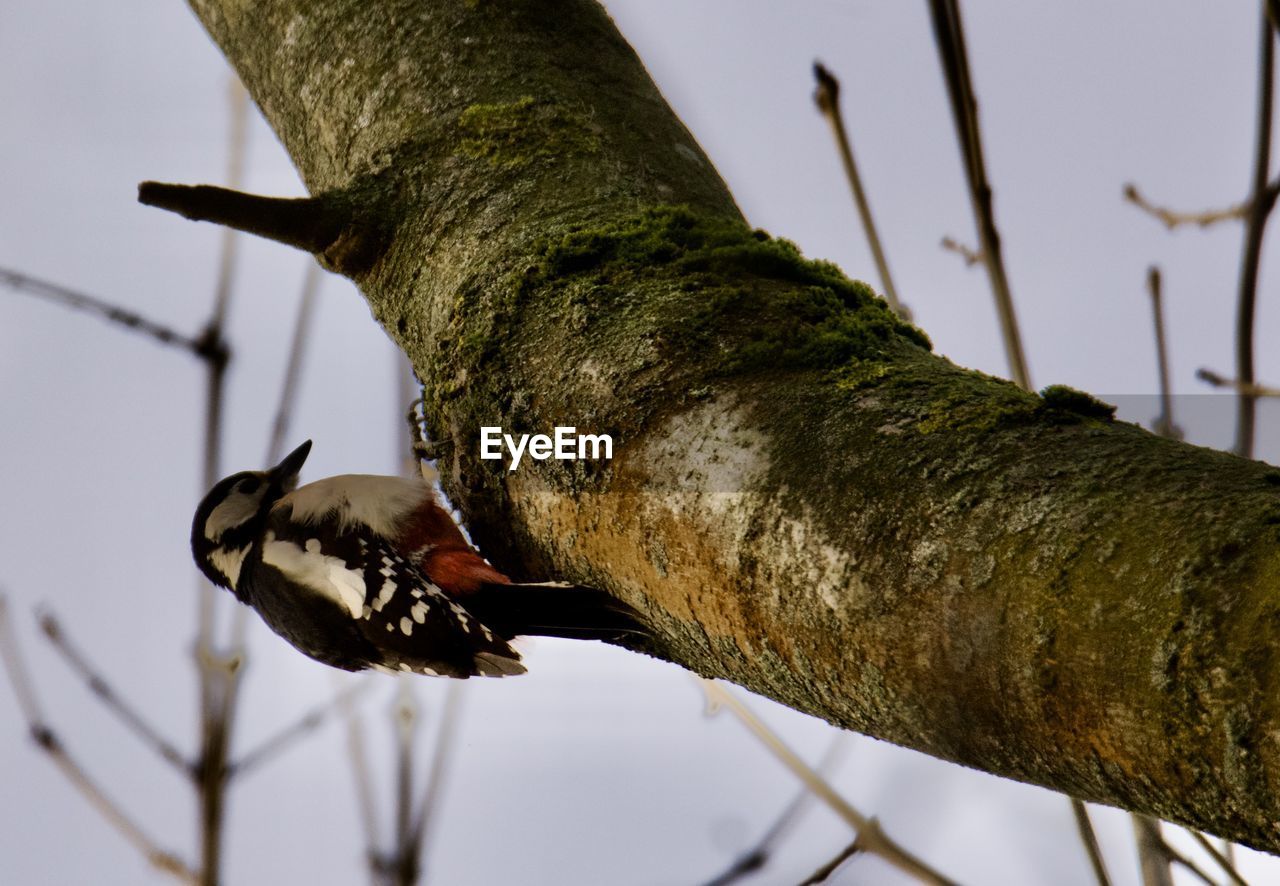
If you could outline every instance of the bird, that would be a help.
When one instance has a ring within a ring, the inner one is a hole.
[[[347,671],[371,669],[458,678],[519,675],[527,670],[511,641],[521,634],[610,641],[649,636],[650,630],[636,610],[601,590],[571,584],[514,582],[475,551],[426,481],[394,476],[347,474],[298,485],[299,475],[313,444],[309,439],[269,470],[237,472],[217,482],[198,505],[193,520],[190,547],[202,574],[257,612],[269,628],[310,658]]]

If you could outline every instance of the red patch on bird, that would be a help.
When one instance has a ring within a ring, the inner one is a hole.
[[[467,542],[461,531],[446,511],[430,497],[404,521],[397,547],[408,555],[433,583],[450,595],[463,595],[474,592],[487,583],[509,584],[510,580],[485,561]]]

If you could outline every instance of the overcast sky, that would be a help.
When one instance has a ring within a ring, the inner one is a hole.
[[[1164,268],[1175,391],[1193,396],[1198,365],[1230,374],[1241,225],[1170,233],[1120,200],[1122,183],[1135,180],[1151,198],[1188,210],[1225,206],[1246,196],[1252,152],[1257,27],[1252,5],[1097,1],[1071,4],[966,3],[967,34],[1007,265],[1035,386],[1061,382],[1109,396],[1153,394],[1156,376],[1145,268]],[[203,369],[192,358],[80,315],[0,289],[0,451],[5,458],[0,574],[46,714],[71,749],[162,845],[194,860],[193,795],[93,701],[32,630],[33,607],[47,605],[108,676],[184,749],[193,746],[196,715],[190,659],[195,594],[186,536],[199,489]],[[612,0],[607,5],[668,98],[728,181],[749,220],[877,284],[825,123],[812,107],[810,63],[820,57],[843,82],[843,107],[900,294],[943,355],[993,374],[1007,373],[985,277],[937,247],[943,235],[974,243],[972,220],[924,3],[722,0]],[[466,685],[459,758],[451,771],[427,869],[435,883],[694,884],[715,874],[767,827],[795,789],[791,778],[727,715],[707,721],[696,686],[682,670],[604,647],[546,640],[529,645],[527,677]],[[134,4],[10,2],[0,12],[0,264],[92,293],[194,334],[211,306],[219,232],[134,203],[137,181],[222,182],[226,165],[228,68],[179,0]],[[1065,799],[855,736],[835,782],[853,803],[946,873],[969,883],[1076,884],[1089,876]],[[362,883],[360,833],[341,733],[329,728],[232,789],[225,882]],[[293,437],[316,440],[303,480],[341,472],[394,472],[400,437],[396,353],[348,282],[326,276]],[[7,683],[0,690],[0,884],[162,882],[29,744]],[[225,469],[261,467],[306,257],[275,244],[243,240],[229,325],[236,356],[230,374]],[[334,691],[330,674],[254,624],[237,748],[244,749]],[[833,815],[815,807],[759,883],[797,882],[850,839]],[[268,194],[303,193],[286,156],[255,112],[245,187]],[[1258,330],[1259,378],[1280,384],[1280,315],[1271,266],[1264,262]],[[819,758],[834,736],[827,725],[756,698],[752,704],[809,759]],[[1107,810],[1097,814],[1117,883],[1136,883],[1127,818]],[[1230,400],[1187,397],[1178,406],[1213,419],[1191,429],[1197,442],[1230,442]],[[366,702],[373,754],[389,758],[389,681]],[[877,861],[855,860],[833,883],[894,883]],[[426,711],[425,752],[445,688],[441,680],[414,683]],[[1246,854],[1246,870],[1280,879],[1280,864]],[[1155,415],[1150,397],[1122,401],[1136,421]],[[1272,432],[1258,454],[1280,462]]]

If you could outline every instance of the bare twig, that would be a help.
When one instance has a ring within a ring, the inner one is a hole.
[[[292,723],[284,727],[228,766],[228,777],[244,775],[260,766],[265,762],[277,756],[320,727],[336,711],[350,705],[373,686],[371,679],[363,678],[342,688],[334,698],[314,707]]]
[[[823,883],[842,865],[851,857],[861,851],[858,837],[836,856],[817,870],[799,885],[802,886],[818,886]]]
[[[413,828],[410,850],[418,861],[419,872],[424,866],[421,859],[425,857],[433,824],[436,820],[436,814],[443,792],[445,778],[452,760],[453,750],[461,717],[461,702],[465,685],[462,681],[450,680],[446,688],[445,699],[426,787],[418,810]]]
[[[1185,829],[1193,838],[1224,872],[1230,881],[1238,886],[1248,886],[1247,882],[1239,874],[1231,860],[1213,845],[1211,841],[1201,833],[1193,829]]]
[[[265,464],[273,465],[282,457],[293,409],[297,399],[299,380],[310,336],[322,271],[314,262],[308,261],[302,284],[292,340],[269,442]],[[250,609],[240,605],[232,613],[231,642],[233,650],[244,647]]]
[[[1269,215],[1275,203],[1275,192],[1268,189],[1267,182],[1270,167],[1274,66],[1274,31],[1264,2],[1260,19],[1256,140],[1250,211],[1247,219],[1244,248],[1242,253],[1236,325],[1236,378],[1243,386],[1254,384],[1254,330],[1257,288],[1263,236]],[[1242,457],[1253,457],[1256,415],[1256,397],[1245,390],[1240,390],[1234,451]]]
[[[401,677],[398,682],[397,696],[391,710],[396,741],[396,799],[394,847],[386,868],[392,882],[398,886],[412,886],[418,879],[418,858],[413,849],[413,814],[412,803],[414,775],[413,764],[414,739],[420,717],[420,707],[409,678]]]
[[[201,736],[196,775],[199,830],[201,883],[205,886],[217,886],[221,878],[223,820],[228,772],[228,755],[244,658],[244,647],[236,642],[226,652],[215,651],[213,640],[216,591],[208,581],[199,582],[195,655],[200,693]],[[213,308],[203,334],[213,357],[207,360],[206,397],[206,435],[203,470],[205,490],[211,488],[219,478],[225,373],[230,355],[223,333],[232,295],[238,240],[233,230],[226,230],[222,237]],[[233,77],[230,83],[230,128],[228,150],[228,183],[235,188],[243,178],[248,126],[248,96],[243,86]]]
[[[952,881],[934,870],[886,835],[872,819],[862,815],[801,759],[730,691],[716,683],[704,679],[699,681],[707,697],[709,710],[713,713],[722,706],[727,708],[788,768],[817,796],[850,825],[855,832],[861,850],[879,856],[889,863],[927,883],[949,885]]]
[[[163,344],[178,347],[203,357],[201,340],[190,336],[148,319],[135,311],[112,304],[106,301],[48,281],[36,278],[12,269],[0,268],[0,282],[15,290],[93,314],[111,322],[146,335]]]
[[[46,612],[39,616],[40,627],[55,650],[59,652],[68,664],[87,684],[90,690],[144,743],[164,759],[186,775],[191,775],[192,763],[110,685],[96,668],[91,665],[81,650],[69,639],[52,613]]]
[[[1183,439],[1183,431],[1173,422],[1173,415],[1168,358],[1163,311],[1161,276],[1159,268],[1153,265],[1148,272],[1148,289],[1152,302],[1154,327],[1157,350],[1157,357],[1161,404],[1161,412],[1154,422],[1155,431],[1164,436],[1179,440]]]
[[[849,181],[855,202],[882,285],[885,299],[892,310],[904,319],[910,321],[911,313],[900,301],[890,273],[887,261],[861,180],[839,106],[839,82],[821,63],[815,62],[812,68],[818,85],[814,97],[819,110],[832,128],[845,173]]]
[[[301,289],[291,345],[267,453],[266,464],[273,465],[283,456],[293,408],[297,397],[298,383],[314,316],[315,303],[322,277],[322,271],[315,262],[308,261]]]
[[[1135,206],[1158,220],[1171,230],[1184,226],[1196,225],[1202,229],[1224,221],[1243,220],[1247,218],[1252,206],[1252,200],[1247,200],[1224,209],[1190,212],[1173,210],[1153,203],[1143,195],[1134,183],[1126,183],[1123,187],[1123,198]]]
[[[1280,397],[1280,388],[1266,386],[1254,383],[1246,384],[1234,379],[1227,378],[1205,367],[1196,370],[1196,377],[1214,387],[1225,387],[1240,393],[1246,393],[1255,398],[1275,398]]]
[[[792,828],[803,812],[813,802],[814,794],[806,788],[801,788],[783,811],[752,848],[743,853],[723,872],[705,884],[705,886],[727,886],[763,868],[768,862],[777,845],[785,834]],[[847,748],[848,733],[838,732],[818,764],[816,771],[824,780],[829,780],[830,773]]]
[[[362,722],[349,697],[340,691],[337,696],[339,709],[346,722],[348,751],[351,761],[357,796],[357,804],[365,835],[365,841],[371,864],[376,864],[376,849],[379,830],[373,784],[367,757]],[[336,673],[334,679],[336,684],[341,678]]]
[[[1170,865],[1172,860],[1169,855],[1166,844],[1160,830],[1160,822],[1153,818],[1133,813],[1131,819],[1133,824],[1143,886],[1174,886]]]
[[[1081,841],[1085,848],[1095,875],[1095,879],[1099,886],[1110,886],[1110,881],[1100,847],[1086,807],[1083,801],[1071,797],[1071,805],[1075,818]]]
[[[40,749],[45,752],[72,785],[122,837],[144,855],[154,867],[192,885],[198,881],[197,874],[175,854],[162,849],[91,779],[83,768],[70,754],[63,743],[45,721],[21,658],[16,638],[10,623],[6,598],[0,594],[0,655],[32,738]]]
[[[970,74],[958,0],[930,0],[931,15],[941,64],[963,158],[980,242],[980,251],[991,282],[1011,376],[1021,388],[1032,390],[1010,289],[1002,260],[1000,238],[995,224],[991,189],[986,172],[977,114],[977,106]]]
[[[944,236],[939,245],[945,250],[951,251],[959,255],[962,259],[968,268],[983,262],[984,258],[981,252],[965,245],[961,243],[949,236]]]

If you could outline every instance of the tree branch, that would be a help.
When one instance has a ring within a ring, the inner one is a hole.
[[[800,758],[732,693],[714,682],[705,679],[700,681],[707,698],[709,711],[714,712],[723,706],[736,716],[761,742],[782,763],[813,793],[850,825],[856,836],[854,851],[863,851],[877,855],[890,864],[926,883],[947,886],[953,882],[936,871],[886,835],[874,820],[861,814]]]
[[[52,645],[62,656],[67,663],[87,684],[90,690],[145,744],[186,776],[191,776],[192,764],[173,744],[166,739],[103,678],[100,672],[90,664],[79,649],[70,641],[52,613],[45,613],[39,617],[40,627]]]
[[[1270,170],[1275,33],[1267,12],[1268,5],[1263,2],[1260,16],[1256,142],[1251,198],[1241,262],[1236,329],[1236,378],[1245,387],[1254,384],[1254,327],[1257,287],[1261,257],[1262,242],[1267,222],[1276,198],[1266,185]],[[1235,453],[1245,457],[1252,457],[1255,436],[1256,398],[1242,388],[1239,393]]]
[[[839,82],[820,62],[814,62],[813,71],[818,84],[814,98],[819,110],[832,128],[845,173],[851,187],[854,199],[882,286],[885,299],[893,310],[905,320],[910,321],[911,314],[898,297],[856,164],[839,105]]]
[[[1150,202],[1133,183],[1125,183],[1123,190],[1124,199],[1160,221],[1170,230],[1185,225],[1193,225],[1203,228],[1209,227],[1223,221],[1246,219],[1251,211],[1252,201],[1245,201],[1220,210],[1208,210],[1197,212],[1185,212],[1172,210]]]
[[[428,14],[402,0],[355,4],[270,0],[251,18],[225,0],[193,0],[197,14],[228,55],[296,163],[311,194],[361,192],[360,210],[388,235],[379,258],[358,281],[375,317],[407,354],[423,384],[425,426],[440,446],[440,479],[485,555],[510,575],[569,580],[606,589],[640,609],[655,628],[649,651],[710,677],[722,677],[839,725],[989,771],[1163,817],[1264,848],[1280,849],[1280,750],[1271,739],[1280,724],[1280,554],[1274,468],[1164,439],[1110,419],[1105,405],[1058,388],[1046,399],[946,362],[865,288],[745,225],[711,164],[674,116],[600,6],[586,0],[532,0],[516,5],[430,3]],[[613,461],[508,465],[478,458],[479,427],[496,424],[540,433],[561,424],[614,436]],[[340,77],[331,68],[334,57],[360,60]]]
[[[7,598],[0,593],[0,656],[33,740],[40,749],[45,752],[70,783],[104,819],[109,825],[148,859],[149,863],[158,869],[190,884],[198,883],[197,875],[175,854],[160,848],[123,809],[98,786],[69,752],[57,734],[47,725],[24,667],[9,618]]]
[[[929,0],[936,42],[959,141],[981,246],[978,251],[987,269],[996,303],[1007,358],[1012,379],[1022,388],[1030,390],[1031,384],[1013,302],[1002,259],[1000,237],[995,223],[991,188],[987,177],[977,114],[977,104],[971,80],[958,0]]]
[[[0,268],[0,281],[17,291],[23,292],[79,310],[87,311],[111,322],[146,335],[162,344],[174,346],[187,350],[202,358],[208,357],[201,339],[193,338],[164,325],[150,320],[138,313],[83,293],[6,268]]]

